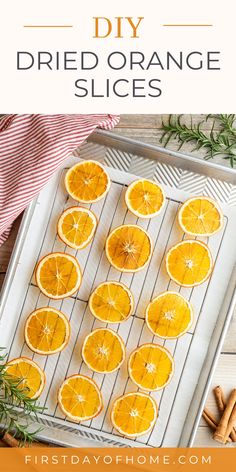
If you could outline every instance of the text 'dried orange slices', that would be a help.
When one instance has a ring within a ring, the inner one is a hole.
[[[163,207],[165,202],[165,198],[164,193],[160,185],[151,180],[145,179],[140,179],[131,183],[128,187],[125,196],[125,201],[128,208],[135,215],[140,218],[150,218],[154,217],[159,214]]]
[[[144,435],[152,429],[157,419],[158,413],[158,408],[156,403],[152,397],[145,393],[141,392],[131,392],[133,393],[128,393],[116,399],[112,406],[111,419],[114,428],[122,435],[132,438]]]
[[[193,320],[193,308],[189,301],[187,300],[179,293],[169,291],[167,292],[163,292],[152,300],[147,307],[145,315],[147,325],[154,335],[158,336],[165,339],[177,338],[187,332],[191,325]]]
[[[82,278],[81,270],[78,262],[75,257],[65,253],[50,253],[40,260],[36,268],[35,276],[38,287],[47,297],[54,299],[62,299],[70,296],[78,290],[81,284]]]
[[[37,399],[43,391],[45,384],[46,379],[43,371],[35,362],[30,359],[25,357],[20,357],[22,358],[17,358],[10,361],[6,364],[6,373],[14,380],[16,380],[18,388],[22,390],[25,394],[27,396],[32,399]]]
[[[200,197],[194,197],[187,200],[181,207],[178,213],[178,221],[183,231],[188,234],[194,236],[210,236],[218,232],[222,228],[223,224],[223,214],[218,204],[214,200],[209,197],[202,196]]]
[[[85,421],[96,417],[102,409],[103,405],[101,392],[94,380],[85,376],[77,374],[67,378],[60,387],[58,394],[58,402],[62,411],[67,417],[76,422]]]
[[[169,276],[173,281],[182,286],[191,287],[199,285],[208,279],[213,269],[213,262],[210,250],[206,244],[200,241],[192,240],[185,240],[180,242],[171,248],[169,250],[166,256],[166,268]]]
[[[58,310],[51,307],[43,307],[45,308],[40,308],[31,313],[26,321],[25,328],[25,339],[28,346],[32,351],[42,355],[47,355],[54,354],[63,350],[68,343],[70,335],[70,325],[68,320],[64,314]]]
[[[133,296],[129,289],[123,284],[119,282],[114,281],[108,281],[100,284],[92,293],[89,299],[89,307],[91,312],[95,317],[101,321],[108,323],[118,323],[126,320],[130,316],[133,311],[134,301]]]
[[[110,329],[106,328],[98,328],[88,334],[84,341],[82,348],[82,357],[87,366],[94,371],[100,373],[110,373],[116,371],[122,364],[125,358],[125,348],[124,343],[120,336],[114,331]]]
[[[146,231],[142,228],[136,225],[123,225],[114,229],[109,235],[106,241],[105,251],[110,264],[118,270],[124,272],[135,272],[144,268],[150,260],[153,248],[152,240]]]
[[[108,191],[110,186],[110,179],[108,174],[102,165],[98,162],[91,160],[86,160],[78,163],[68,170],[65,177],[65,183],[66,189],[69,194],[73,199],[82,203],[92,203],[97,201],[104,197]]]
[[[140,346],[130,354],[128,365],[128,369],[130,377],[135,384],[143,390],[152,391],[164,388],[170,381],[173,375],[174,369],[174,361],[172,356],[167,349],[157,344],[148,343]]]
[[[57,231],[60,238],[65,244],[75,249],[80,250],[86,247],[92,240],[96,230],[97,224],[97,219],[93,212],[87,208],[83,208],[78,206],[79,207],[72,207],[65,210],[59,218]]]

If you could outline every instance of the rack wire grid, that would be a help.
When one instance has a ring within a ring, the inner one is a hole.
[[[127,210],[124,200],[124,194],[128,185],[113,176],[110,190],[103,200],[87,206],[97,215],[99,222],[97,231],[91,244],[80,252],[66,246],[57,236],[56,223],[63,210],[75,204],[64,189],[64,180],[66,167],[60,173],[44,226],[40,228],[42,232],[40,245],[37,256],[37,261],[47,253],[59,251],[68,253],[77,257],[83,272],[83,282],[77,294],[61,301],[50,300],[42,294],[35,283],[33,266],[32,272],[15,328],[11,334],[11,342],[9,348],[9,360],[24,355],[37,362],[45,372],[47,381],[39,403],[47,408],[42,416],[45,420],[50,419],[59,425],[63,423],[70,427],[86,430],[97,436],[102,435],[115,444],[137,446],[161,446],[163,442],[193,339],[198,325],[202,322],[202,309],[209,287],[210,279],[199,287],[191,288],[180,287],[168,278],[165,268],[165,254],[170,247],[177,242],[186,238],[177,223],[177,213],[182,201],[169,196],[167,191],[165,207],[159,216],[149,220],[138,219]],[[157,343],[166,347],[174,357],[175,365],[174,375],[168,387],[150,394],[158,404],[159,414],[156,424],[151,432],[135,439],[129,440],[121,436],[112,426],[110,419],[110,413],[113,400],[124,393],[139,390],[127,375],[127,360],[131,350],[146,342]],[[88,301],[91,291],[100,283],[106,280],[121,281],[131,289],[135,300],[134,314],[127,320],[119,324],[110,325],[124,340],[126,348],[126,360],[118,371],[106,375],[95,373],[88,369],[81,357],[81,347],[85,336],[95,328],[108,326],[94,318],[89,310]],[[114,269],[108,262],[104,249],[106,239],[111,230],[119,224],[138,224],[147,230],[153,241],[154,248],[152,257],[147,267],[136,273],[122,273]],[[194,306],[194,322],[188,332],[178,339],[163,340],[153,335],[146,326],[144,316],[145,309],[150,300],[164,290],[175,290],[187,298]],[[51,305],[66,314],[71,323],[71,339],[65,350],[53,356],[41,356],[32,352],[27,346],[24,340],[24,325],[27,317],[34,309]],[[77,372],[94,378],[101,390],[105,406],[99,416],[89,421],[83,422],[81,427],[65,417],[58,406],[57,397],[58,388],[65,378]],[[227,217],[224,217],[224,226],[221,232],[211,238],[197,238],[209,244],[215,263],[217,262],[222,242],[227,225]],[[40,196],[37,205],[41,205]],[[197,379],[191,380],[196,383]]]

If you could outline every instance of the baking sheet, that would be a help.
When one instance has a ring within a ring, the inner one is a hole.
[[[109,192],[105,199],[89,206],[99,218],[99,226],[93,242],[82,251],[78,252],[65,246],[56,235],[56,226],[57,220],[63,209],[75,204],[64,191],[64,176],[67,168],[76,160],[72,157],[53,178],[40,194],[36,203],[3,312],[1,321],[0,345],[7,346],[10,358],[25,355],[34,359],[45,371],[47,379],[46,387],[39,402],[47,408],[41,417],[43,422],[61,438],[68,431],[101,441],[104,445],[108,442],[115,445],[138,446],[178,446],[181,437],[189,406],[193,396],[227,287],[235,258],[234,230],[235,208],[224,204],[224,226],[221,232],[210,238],[199,238],[209,244],[216,264],[212,278],[200,286],[192,289],[181,288],[169,280],[164,267],[164,255],[169,247],[185,237],[176,222],[176,215],[180,204],[189,197],[191,193],[169,186],[164,186],[167,197],[165,208],[159,216],[151,220],[139,220],[128,212],[124,203],[124,193],[128,185],[136,176],[109,168],[112,184]],[[110,420],[110,406],[114,398],[125,392],[138,390],[136,386],[128,379],[126,363],[121,367],[120,371],[104,376],[100,374],[92,374],[81,360],[81,345],[85,335],[93,329],[104,325],[93,318],[89,311],[87,304],[90,291],[103,280],[119,280],[130,286],[135,298],[135,314],[122,324],[111,326],[123,337],[127,347],[127,356],[139,344],[154,341],[166,346],[174,355],[175,363],[175,374],[170,384],[163,390],[152,394],[160,408],[158,420],[152,432],[135,440],[124,439],[112,427]],[[148,267],[135,274],[121,274],[109,265],[104,252],[105,240],[111,229],[123,223],[136,223],[148,230],[154,242],[154,252]],[[144,311],[148,302],[160,292],[167,289],[179,291],[193,303],[195,312],[194,323],[189,332],[177,340],[164,341],[152,336],[144,322]],[[60,309],[71,319],[72,335],[68,347],[60,354],[47,357],[33,354],[25,345],[23,333],[25,320],[30,312],[38,307],[48,305]],[[64,251],[77,256],[83,270],[83,283],[77,295],[62,301],[50,301],[40,292],[35,283],[33,272],[35,264],[40,257],[51,251]],[[77,425],[64,417],[57,406],[57,390],[64,378],[78,372],[92,376],[101,388],[104,400],[104,409],[96,419]],[[90,157],[97,157],[98,146],[90,144],[82,149],[80,157],[87,157],[88,149]],[[224,263],[224,276],[222,279],[222,263]],[[75,436],[70,444],[75,445]]]

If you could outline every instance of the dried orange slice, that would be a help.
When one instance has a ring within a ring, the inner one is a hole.
[[[74,421],[80,422],[94,418],[99,414],[103,407],[102,396],[98,387],[94,380],[83,375],[76,374],[69,377],[64,381],[59,390],[58,395],[58,402],[61,409],[66,416]]]
[[[65,178],[65,183],[66,189],[70,196],[77,201],[85,203],[90,203],[95,202],[103,198],[108,191],[110,186],[110,179],[108,174],[104,168],[101,164],[95,161],[91,160],[86,160],[80,162],[76,164],[67,171]]]
[[[200,241],[192,240],[185,240],[178,243],[169,250],[166,256],[166,266],[169,277],[178,284],[182,286],[191,287],[197,286],[207,280],[213,269],[213,262],[210,250],[206,244]]]
[[[42,392],[44,388],[46,379],[43,371],[35,362],[28,358],[24,357],[20,357],[9,361],[6,365],[6,371],[8,375],[14,379],[19,380],[18,388],[22,389],[26,395],[30,398],[35,399],[39,397]]]
[[[44,308],[40,308],[31,313],[26,321],[25,328],[25,339],[28,346],[32,351],[42,355],[50,355],[62,351],[68,343],[70,335],[70,325],[68,320],[62,312],[51,307],[46,307]]]
[[[125,201],[129,210],[134,214],[140,218],[150,218],[154,217],[159,214],[163,207],[165,202],[165,198],[164,193],[160,185],[150,180],[146,179],[138,179],[129,185],[126,192],[125,197]]]
[[[174,361],[172,356],[168,350],[162,346],[156,344],[148,343],[138,347],[132,352],[129,358],[128,365],[128,369],[130,377],[134,383],[144,390],[151,391],[162,389],[169,383],[173,375],[174,369]]]
[[[123,225],[114,229],[109,235],[106,241],[105,251],[110,264],[118,270],[125,272],[135,272],[144,268],[148,263],[151,257],[153,246],[151,238],[144,229],[136,225]]]
[[[91,241],[95,233],[97,225],[97,219],[93,212],[86,208],[77,206],[66,209],[59,218],[57,231],[59,236],[64,243],[73,248],[79,250],[85,248]]]
[[[103,373],[110,373],[116,371],[120,367],[123,362],[125,358],[125,350],[124,343],[120,336],[114,331],[110,329],[106,328],[98,328],[88,334],[84,341],[82,348],[82,358],[89,368],[96,372]]]
[[[143,435],[152,429],[157,419],[158,413],[158,408],[156,403],[152,397],[145,393],[141,392],[130,392],[116,399],[112,407],[111,420],[114,427],[123,435],[131,438]]]
[[[65,253],[58,253],[50,253],[40,260],[37,266],[35,275],[37,284],[41,291],[50,298],[55,299],[60,299],[68,297],[74,293],[79,289],[82,279],[81,269],[77,260],[75,257]]]
[[[184,232],[190,235],[197,236],[210,236],[218,232],[222,228],[223,224],[223,214],[217,202],[208,197],[202,196],[200,197],[194,197],[187,200],[181,207],[178,213],[178,220],[181,227]]]
[[[134,302],[133,296],[129,289],[123,284],[119,282],[106,281],[100,284],[92,293],[89,299],[89,306],[92,313],[96,318],[107,323],[118,323],[126,320],[131,314],[133,310]]]
[[[180,293],[171,291],[167,292],[163,292],[152,300],[149,304],[146,310],[146,321],[149,328],[153,334],[165,339],[177,338],[187,332],[193,321],[193,309],[191,303],[183,297]]]

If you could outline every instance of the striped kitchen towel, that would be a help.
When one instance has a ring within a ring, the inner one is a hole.
[[[108,130],[112,129],[119,121],[119,117],[115,115],[64,115],[5,115],[0,120],[0,245],[7,239],[13,222],[18,215],[23,211],[44,186],[55,171],[70,154],[85,141],[88,136],[98,127]]]

